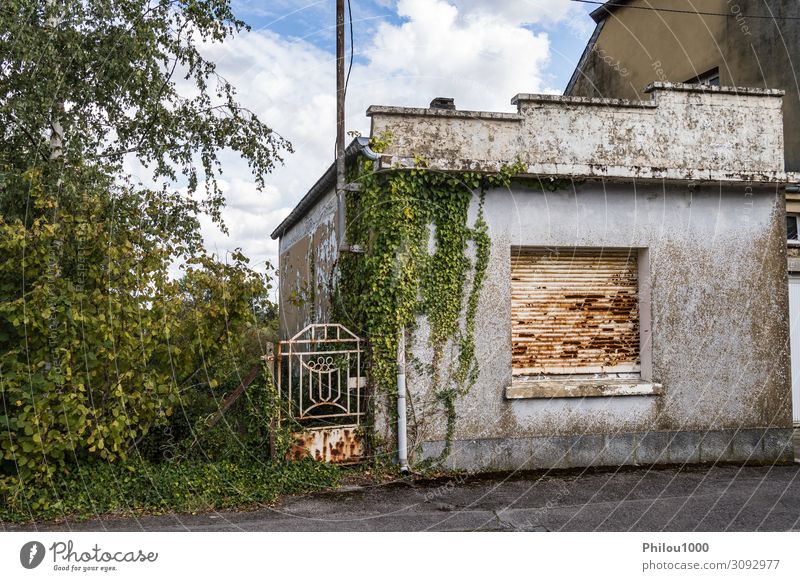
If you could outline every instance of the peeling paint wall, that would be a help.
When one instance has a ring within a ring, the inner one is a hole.
[[[317,322],[329,322],[331,305],[330,298],[333,269],[337,254],[336,213],[336,196],[332,189],[296,224],[281,236],[279,248],[279,297],[281,338],[290,338],[309,324]]]
[[[780,91],[656,84],[651,92],[652,101],[620,101],[546,95],[519,95],[515,98],[519,111],[518,115],[378,107],[370,108],[373,136],[391,132],[393,139],[382,162],[383,167],[411,163],[414,153],[424,156],[433,168],[449,170],[496,170],[502,165],[522,161],[530,174],[584,177],[742,181],[783,181],[783,138]]]
[[[417,154],[434,170],[493,171],[521,160],[528,170],[510,189],[487,192],[484,211],[492,243],[490,261],[479,303],[475,341],[480,373],[472,392],[458,401],[453,466],[470,469],[592,465],[604,453],[602,462],[616,464],[642,461],[743,460],[755,457],[768,462],[785,457],[784,446],[791,425],[788,339],[783,144],[780,92],[656,85],[648,102],[518,95],[518,114],[370,107],[373,136],[392,132],[392,143],[379,162],[382,167],[410,166]],[[622,389],[630,395],[574,398],[506,398],[512,379],[511,250],[519,246],[639,249],[639,280],[649,280],[646,305],[648,343],[642,356],[642,379],[660,384],[651,394]],[[294,305],[289,298],[311,280],[318,284],[314,312],[317,321],[326,321],[327,289],[336,254],[335,197],[332,191],[281,237],[281,290],[282,332],[285,338],[312,320],[309,305]],[[427,377],[408,368],[410,448],[418,457],[435,455],[443,446],[447,423]],[[416,358],[429,362],[428,325],[421,319],[413,341]],[[380,400],[376,402],[378,435],[392,441],[393,428]],[[554,456],[539,455],[533,466],[524,462],[533,444],[551,446]],[[566,179],[571,187],[550,192],[544,186],[550,179]],[[683,434],[684,449],[673,443],[676,434]],[[488,453],[502,441],[505,451]]]
[[[783,152],[781,92],[656,85],[649,102],[518,95],[518,115],[372,107],[373,136],[391,131],[393,138],[381,166],[410,165],[418,154],[434,169],[492,171],[521,160],[528,173],[509,190],[488,192],[485,211],[493,247],[477,318],[476,355],[482,369],[473,390],[459,401],[451,466],[468,469],[570,466],[646,461],[769,460],[786,457],[783,446],[791,423],[788,343]],[[642,355],[647,361],[648,379],[661,385],[653,394],[609,397],[506,399],[512,376],[510,276],[512,246],[637,248],[646,251],[649,286],[650,341]],[[409,370],[411,446],[418,458],[440,453],[446,433],[445,416],[427,378]],[[415,356],[429,362],[428,324],[422,319],[415,335]],[[573,177],[571,188],[547,192],[543,182]],[[553,456],[538,452],[543,445]]]

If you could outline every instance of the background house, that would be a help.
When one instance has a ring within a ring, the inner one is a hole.
[[[477,310],[475,348],[480,370],[473,388],[456,401],[454,431],[449,433],[430,377],[421,371],[431,359],[428,322],[421,318],[408,349],[421,365],[408,368],[409,440],[415,459],[436,458],[450,443],[449,466],[467,469],[508,469],[668,462],[789,460],[791,434],[789,360],[784,348],[788,336],[783,197],[783,147],[780,91],[659,84],[649,87],[647,101],[595,99],[546,95],[517,95],[517,114],[371,106],[372,136],[393,135],[378,164],[378,171],[401,171],[424,158],[430,171],[492,173],[516,161],[526,168],[510,187],[487,190],[482,207],[492,247]],[[290,299],[315,280],[317,292],[336,277],[338,239],[334,185],[324,177],[273,235],[281,239],[281,305],[287,333],[309,322],[326,322],[324,292],[307,298],[315,304],[298,306]],[[379,412],[375,429],[391,443],[393,422]],[[310,254],[324,258],[309,269],[297,266]],[[551,191],[552,180],[561,180],[567,187]]]

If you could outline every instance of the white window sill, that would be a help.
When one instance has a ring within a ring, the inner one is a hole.
[[[507,387],[505,395],[506,399],[563,398],[657,395],[663,394],[662,384],[645,381],[640,379],[544,379],[532,379],[519,377],[512,380],[511,386]]]

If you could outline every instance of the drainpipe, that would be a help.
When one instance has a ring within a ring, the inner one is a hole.
[[[400,328],[398,340],[397,359],[397,412],[398,420],[397,429],[398,451],[398,462],[402,473],[408,473],[409,469],[407,453],[407,430],[406,407],[405,339],[405,328]]]

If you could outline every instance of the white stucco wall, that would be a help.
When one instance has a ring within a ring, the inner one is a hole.
[[[628,432],[737,429],[751,427],[790,426],[787,306],[782,192],[777,188],[660,185],[633,186],[592,181],[566,190],[547,192],[518,187],[492,191],[486,196],[485,213],[492,241],[491,259],[479,305],[476,336],[476,355],[482,369],[476,385],[459,403],[455,440]],[[512,246],[648,248],[652,289],[652,378],[663,385],[664,395],[584,398],[506,400],[504,391],[511,382],[510,258]],[[414,434],[417,442],[444,438],[442,415],[426,377],[413,376],[409,384],[421,426]],[[424,320],[416,339],[416,356],[429,360]]]

